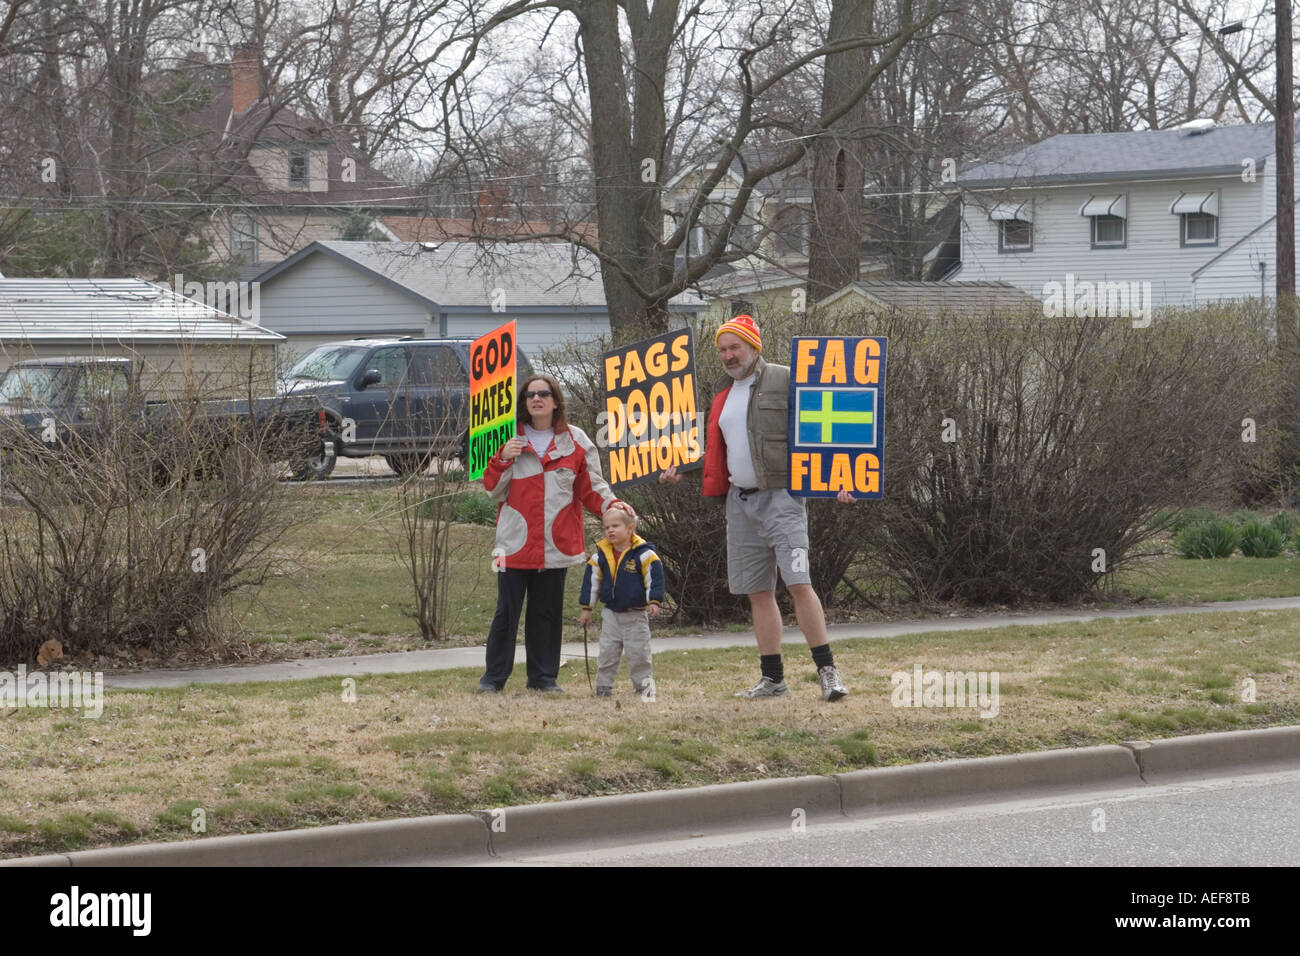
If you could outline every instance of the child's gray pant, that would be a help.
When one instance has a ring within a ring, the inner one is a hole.
[[[652,676],[649,618],[647,610],[643,609],[617,612],[604,607],[602,611],[602,627],[599,645],[598,671],[596,681],[598,687],[613,687],[622,654],[626,653],[632,683],[638,692],[644,689],[646,683]]]

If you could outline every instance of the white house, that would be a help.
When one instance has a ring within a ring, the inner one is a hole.
[[[800,275],[806,285],[814,219],[813,194],[806,161],[756,183],[729,243],[728,252],[746,251],[751,254],[732,262],[732,270],[763,278],[771,274]],[[677,249],[678,258],[698,256],[710,246],[739,192],[747,165],[752,168],[771,158],[768,148],[745,147],[737,157],[710,193],[684,243]],[[929,200],[921,235],[904,240],[925,242],[924,270],[927,278],[936,278],[951,267],[947,247],[955,231],[955,216],[950,197],[935,195]],[[685,167],[665,183],[663,194],[663,237],[666,241],[673,233],[705,179],[714,170],[716,159]],[[891,236],[871,234],[869,229],[863,239],[860,258],[860,277],[885,276],[890,268]],[[730,275],[726,268],[713,271],[699,284],[703,294],[711,298],[728,293],[716,293],[708,285],[749,284],[742,293],[764,294],[774,288]],[[862,196],[864,216],[877,187],[868,184]]]
[[[761,268],[765,261],[791,266],[807,262],[812,222],[812,188],[802,165],[776,173],[755,185],[744,214],[732,235],[728,251],[745,250],[758,254],[738,261],[741,267]],[[711,192],[694,226],[677,254],[694,258],[709,247],[739,192],[744,176],[745,165],[754,166],[769,158],[764,150],[745,148],[744,161],[737,157]],[[715,160],[686,166],[664,184],[663,236],[667,240],[687,211],[688,205],[716,164]]]
[[[1150,289],[1149,307],[1192,305],[1208,301],[1270,295],[1275,283],[1274,247],[1275,197],[1274,124],[1216,127],[1209,121],[1195,121],[1173,130],[1059,135],[960,173],[958,183],[962,191],[961,266],[948,277],[958,281],[1001,280],[1041,299],[1091,282]]]

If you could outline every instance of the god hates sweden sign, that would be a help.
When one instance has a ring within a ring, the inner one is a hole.
[[[468,480],[477,480],[481,478],[491,457],[515,434],[516,416],[516,322],[511,321],[475,340],[471,347],[471,363],[469,383],[470,404]]]
[[[881,498],[886,348],[885,337],[797,337],[792,344],[789,407],[789,494],[802,497],[832,497],[846,489],[859,498]]]

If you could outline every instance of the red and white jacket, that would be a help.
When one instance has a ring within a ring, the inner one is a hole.
[[[582,507],[599,516],[618,500],[603,476],[597,449],[585,432],[570,424],[566,431],[557,431],[546,453],[539,457],[529,443],[512,463],[504,463],[497,454],[488,462],[483,478],[484,488],[498,505],[493,563],[507,568],[533,570],[564,568],[583,564],[586,559]]]

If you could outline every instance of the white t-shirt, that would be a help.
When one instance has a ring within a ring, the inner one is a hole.
[[[757,487],[758,481],[749,443],[747,416],[751,389],[757,377],[756,372],[743,379],[733,382],[718,422],[726,445],[728,469],[731,483],[741,488]]]
[[[536,429],[530,425],[524,424],[525,436],[540,459],[549,447],[554,436],[554,428],[544,430]]]

